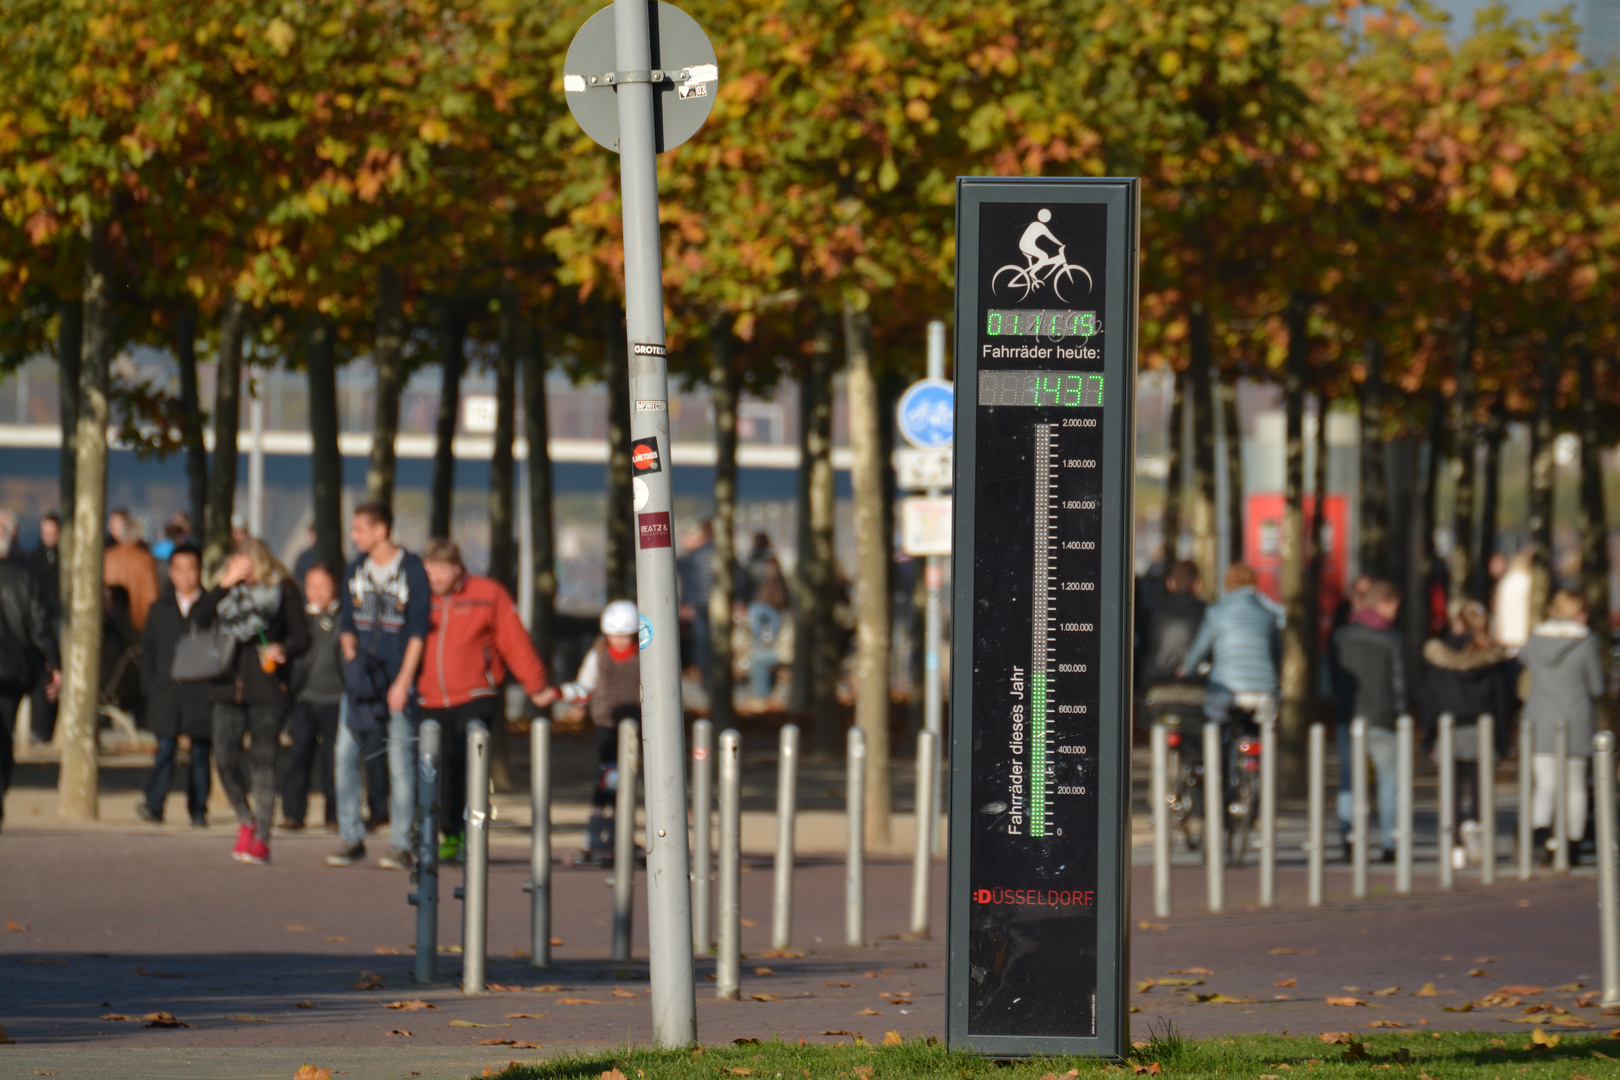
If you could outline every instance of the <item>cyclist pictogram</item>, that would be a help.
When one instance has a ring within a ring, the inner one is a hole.
[[[1076,272],[1085,276],[1089,292],[1095,286],[1091,274],[1082,266],[1066,261],[1066,247],[1047,226],[1052,217],[1050,209],[1042,208],[1037,212],[1037,220],[1028,225],[1020,238],[1018,246],[1028,265],[1008,264],[997,269],[992,278],[992,290],[997,292],[1002,275],[1008,275],[1008,288],[1022,290],[1019,299],[1026,299],[1049,283],[1054,296],[1061,300],[1068,301],[1061,291],[1062,284],[1074,281]],[[1050,252],[1041,245],[1043,241],[1056,246],[1056,252]]]

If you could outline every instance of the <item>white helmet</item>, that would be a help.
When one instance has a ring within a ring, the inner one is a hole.
[[[611,603],[604,609],[600,621],[600,630],[607,635],[617,635],[636,636],[639,631],[639,613],[635,603],[628,600],[619,600]]]

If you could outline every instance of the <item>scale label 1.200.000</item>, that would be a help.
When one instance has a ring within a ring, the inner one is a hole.
[[[966,825],[966,835],[953,836],[953,948],[966,948],[951,964],[965,976],[953,1039],[993,1050],[1057,1048],[1113,1050],[1118,1017],[1120,846],[1110,835],[1118,830],[1119,750],[1128,733],[1122,720],[1120,633],[1129,639],[1128,588],[1128,482],[1120,480],[1122,453],[1129,461],[1130,393],[1124,377],[1134,323],[1134,266],[1120,266],[1135,221],[1104,201],[1043,200],[1033,183],[1029,201],[996,201],[988,194],[976,206],[976,255],[976,316],[969,322],[959,307],[959,386],[971,374],[977,393],[958,406],[960,448],[971,432],[972,461],[958,460],[958,492],[972,484],[971,521],[957,520],[972,536],[958,547],[958,581],[971,578],[971,610],[956,596],[957,669],[971,681],[953,701],[955,717],[968,696],[970,731],[960,732],[952,749],[968,751],[967,799],[954,801],[953,825]]]

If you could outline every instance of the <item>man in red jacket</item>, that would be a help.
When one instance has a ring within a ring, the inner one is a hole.
[[[504,722],[502,702],[505,677],[509,670],[536,704],[544,707],[556,698],[548,692],[544,665],[538,656],[506,590],[494,580],[467,573],[457,544],[443,538],[427,542],[421,554],[431,589],[431,623],[416,684],[423,720],[437,720],[442,730],[444,788],[441,801],[442,811],[440,857],[442,861],[460,860],[464,851],[464,821],[466,805],[466,733],[469,722],[479,719],[489,726]]]

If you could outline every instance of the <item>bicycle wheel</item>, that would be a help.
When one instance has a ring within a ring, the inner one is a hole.
[[[1258,813],[1259,791],[1258,774],[1239,767],[1239,777],[1235,790],[1230,791],[1231,799],[1228,805],[1227,824],[1228,848],[1228,864],[1234,867],[1242,867],[1247,852],[1249,838],[1253,832]]]
[[[1202,798],[1201,767],[1180,751],[1174,751],[1171,764],[1172,775],[1176,778],[1171,804],[1171,825],[1173,833],[1180,832],[1187,850],[1196,851],[1200,849],[1202,838],[1202,819],[1201,806]]]

